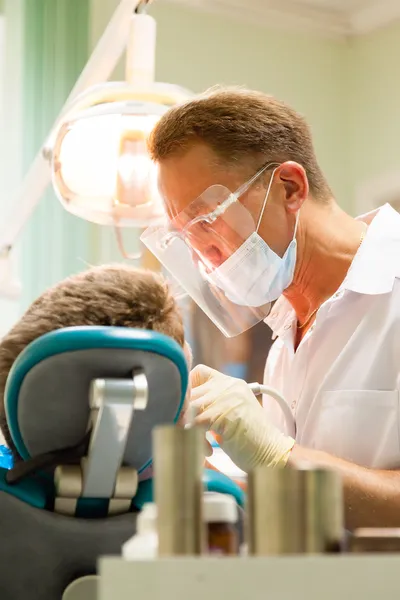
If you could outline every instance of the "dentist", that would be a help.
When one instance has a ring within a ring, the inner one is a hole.
[[[265,396],[262,408],[244,381],[228,377],[205,366],[196,367],[191,373],[192,401],[199,422],[222,437],[221,446],[238,466],[247,471],[258,465],[283,466],[306,462],[338,471],[344,480],[347,528],[363,526],[400,527],[400,217],[388,204],[363,218],[353,219],[339,207],[316,159],[310,130],[304,119],[291,108],[269,96],[245,90],[217,89],[170,110],[158,123],[150,141],[150,151],[159,168],[159,186],[167,208],[169,224],[143,236],[143,241],[227,335],[235,335],[265,318],[276,339],[267,360],[264,383],[278,390],[287,399],[296,421],[296,436],[289,436],[282,413],[273,400]],[[185,253],[194,257],[190,267],[182,261]],[[206,300],[212,295],[214,306]]]

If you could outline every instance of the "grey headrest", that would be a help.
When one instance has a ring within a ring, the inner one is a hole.
[[[83,439],[88,426],[90,413],[89,396],[91,382],[96,379],[119,378],[131,379],[134,368],[141,368],[146,376],[148,385],[148,403],[145,411],[135,411],[128,440],[124,463],[140,471],[151,460],[151,430],[159,424],[172,423],[178,418],[186,389],[186,382],[182,366],[186,365],[182,349],[176,344],[175,357],[163,351],[163,343],[175,345],[175,342],[152,332],[148,332],[153,340],[149,347],[155,348],[154,341],[162,343],[159,351],[149,351],[132,348],[91,348],[57,352],[37,362],[21,377],[18,367],[24,366],[24,356],[19,360],[19,364],[11,373],[7,387],[6,402],[7,416],[11,432],[19,450],[18,442],[28,456],[21,453],[24,458],[75,445]],[[17,402],[17,424],[12,422]],[[132,329],[132,347],[136,344]]]

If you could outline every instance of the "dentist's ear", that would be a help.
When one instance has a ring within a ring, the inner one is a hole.
[[[299,211],[309,194],[309,187],[307,175],[303,167],[298,163],[291,161],[287,161],[278,167],[276,175],[283,184],[285,192],[285,201],[287,210],[295,213]]]

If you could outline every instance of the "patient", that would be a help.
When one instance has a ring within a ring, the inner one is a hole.
[[[12,441],[5,416],[4,401],[4,394],[7,377],[14,362],[28,344],[48,332],[62,328],[78,326],[110,326],[140,328],[156,331],[171,337],[183,347],[190,371],[192,361],[190,348],[184,340],[184,331],[182,319],[176,303],[164,279],[156,273],[122,265],[111,265],[92,268],[64,280],[41,295],[28,309],[18,322],[0,343],[0,429],[14,459],[20,458]]]

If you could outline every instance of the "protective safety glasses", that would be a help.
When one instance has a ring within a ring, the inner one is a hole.
[[[141,236],[141,241],[156,257],[165,268],[222,332],[227,338],[239,335],[267,317],[270,310],[270,304],[254,308],[246,303],[243,290],[231,284],[230,279],[225,280],[221,267],[234,253],[239,252],[245,241],[257,231],[273,179],[272,175],[265,196],[261,195],[260,209],[257,223],[247,208],[238,201],[265,171],[280,165],[268,163],[264,166],[249,180],[234,192],[221,185],[214,185],[208,188],[182,212],[165,224],[148,228]]]

